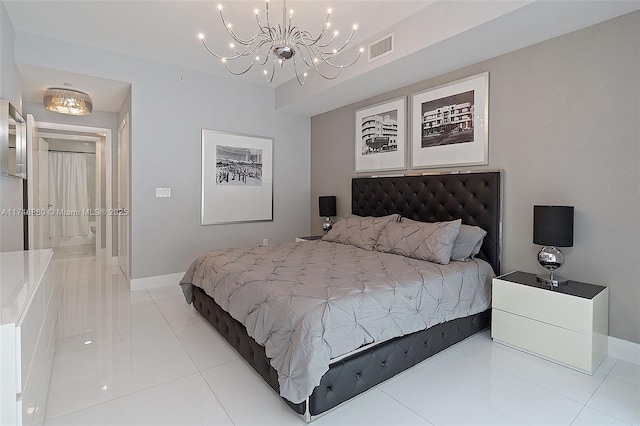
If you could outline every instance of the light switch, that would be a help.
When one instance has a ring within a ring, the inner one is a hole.
[[[169,197],[171,196],[171,192],[170,188],[156,188],[156,197]]]

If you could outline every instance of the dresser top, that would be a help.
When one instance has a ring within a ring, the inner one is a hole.
[[[51,249],[31,250],[0,253],[0,325],[16,322],[28,304],[44,273],[51,260],[53,253]]]
[[[570,280],[565,284],[561,284],[556,287],[551,288],[548,284],[538,282],[536,274],[534,274],[518,271],[514,271],[498,277],[497,278],[502,280],[555,292],[588,299],[592,299],[602,291],[607,287],[580,282]]]

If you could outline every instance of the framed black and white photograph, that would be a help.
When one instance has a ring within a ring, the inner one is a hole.
[[[443,86],[412,94],[412,168],[423,168],[459,166],[488,164],[488,71]]]
[[[273,168],[273,139],[264,137],[223,132],[202,129],[202,201],[201,224],[205,225],[257,221],[273,221],[273,188],[272,184]]]
[[[406,134],[406,97],[397,99],[360,109],[356,111],[355,126],[355,172],[363,172],[389,170],[400,170],[406,168],[405,156]]]

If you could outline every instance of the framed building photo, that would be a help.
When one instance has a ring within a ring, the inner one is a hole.
[[[412,168],[423,168],[488,164],[488,72],[457,81],[443,86],[412,94],[412,145]]]
[[[201,224],[205,225],[257,221],[273,221],[273,139],[262,137],[202,129],[202,181]]]
[[[355,124],[355,172],[363,172],[389,170],[400,170],[406,168],[405,158],[406,132],[406,97],[396,99],[361,109],[356,111]]]

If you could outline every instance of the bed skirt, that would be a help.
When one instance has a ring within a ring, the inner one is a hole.
[[[389,340],[333,362],[308,400],[309,407],[307,412],[306,402],[295,404],[282,398],[297,414],[315,416],[329,410],[441,351],[490,326],[490,309],[483,312],[463,318],[452,320],[421,331]],[[200,287],[193,286],[193,306],[236,350],[263,378],[279,394],[278,374],[270,364],[263,347],[249,337],[244,326],[216,304]]]

